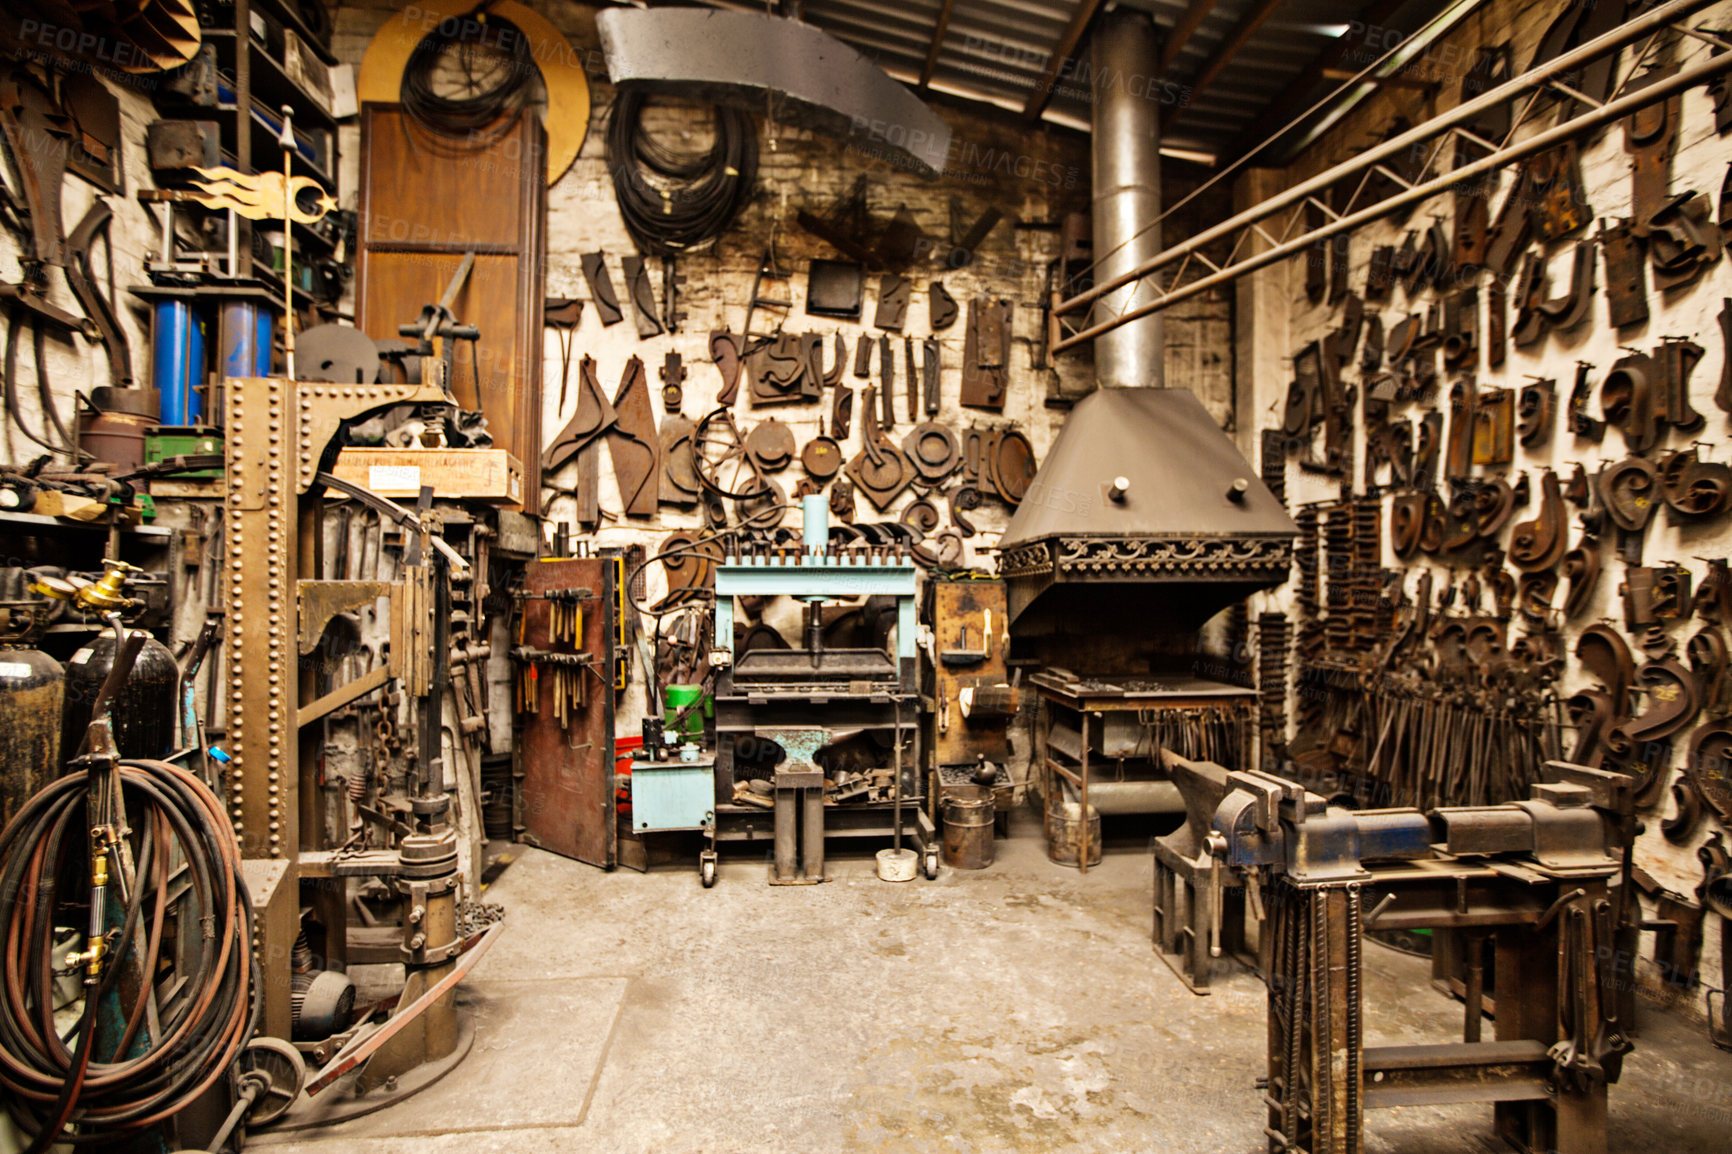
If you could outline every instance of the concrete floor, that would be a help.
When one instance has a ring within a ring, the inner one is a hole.
[[[725,857],[716,889],[702,890],[694,866],[608,874],[533,850],[513,850],[517,858],[486,895],[508,906],[510,926],[464,987],[463,1001],[482,1014],[475,1050],[453,1075],[406,1103],[323,1132],[254,1136],[272,1154],[437,1154],[441,1152],[926,1150],[967,1152],[1011,1150],[1251,1154],[1264,1149],[1255,1079],[1263,1071],[1265,1027],[1262,985],[1242,971],[1218,983],[1213,997],[1194,998],[1150,950],[1150,857],[1135,843],[1115,846],[1087,877],[1046,862],[1036,821],[1020,814],[993,867],[895,886],[875,880],[870,854],[832,861],[833,882],[819,887],[768,888],[763,860]],[[1732,1148],[1732,1055],[1712,1048],[1699,1024],[1646,1009],[1637,1048],[1610,1096],[1610,1150],[1718,1153]],[[1425,963],[1367,944],[1367,1043],[1442,1041],[1459,1029],[1460,1007],[1430,990]],[[1478,1154],[1505,1148],[1492,1138],[1489,1107],[1379,1111],[1370,1116],[1365,1147],[1374,1154]]]

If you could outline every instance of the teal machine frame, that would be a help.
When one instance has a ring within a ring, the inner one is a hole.
[[[825,836],[908,836],[923,856],[928,878],[937,874],[938,844],[935,829],[919,804],[920,717],[916,651],[918,568],[902,550],[831,546],[825,497],[804,497],[801,549],[728,554],[717,566],[712,666],[717,669],[716,714],[717,721],[716,808],[719,841],[749,841],[772,835],[776,843],[771,884],[811,884],[825,880],[823,852]],[[862,730],[890,730],[895,800],[824,807],[823,773],[813,758],[823,746]],[[789,596],[811,605],[806,649],[734,651],[734,598],[742,596]],[[896,634],[893,650],[824,650],[817,606],[826,601],[886,595],[897,599]],[[787,756],[775,774],[775,811],[733,804],[734,756],[744,740],[776,742]],[[830,740],[817,740],[812,730],[825,731]]]

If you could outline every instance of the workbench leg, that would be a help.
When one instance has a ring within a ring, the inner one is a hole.
[[[1089,715],[1087,709],[1079,712],[1081,737],[1080,780],[1080,827],[1078,839],[1079,851],[1079,871],[1087,875],[1090,851],[1089,834],[1089,781],[1090,767],[1089,744]]]
[[[776,789],[774,793],[774,861],[775,881],[784,882],[793,880],[796,875],[798,813],[796,803],[796,791],[791,789]]]
[[[825,868],[825,827],[823,805],[823,790],[816,788],[807,788],[802,791],[804,811],[802,868],[808,880],[823,881]]]
[[[1209,986],[1211,975],[1211,955],[1209,951],[1209,939],[1214,913],[1214,893],[1211,887],[1204,885],[1188,885],[1190,924],[1192,931],[1189,944],[1189,966],[1193,987],[1204,990]]]

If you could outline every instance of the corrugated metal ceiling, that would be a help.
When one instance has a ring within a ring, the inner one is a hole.
[[[1167,35],[1169,64],[1159,76],[1133,80],[1168,105],[1163,140],[1168,151],[1231,160],[1335,85],[1323,73],[1337,65],[1357,70],[1371,59],[1357,57],[1346,34],[1358,21],[1409,33],[1437,11],[1435,0],[1126,0],[1127,5],[1149,11]],[[950,15],[933,61],[929,84],[934,91],[1042,117],[1050,122],[1086,130],[1089,122],[1086,31],[1069,59],[1060,63],[1051,95],[1044,103],[1034,98],[1079,16],[1086,21],[1104,7],[1100,0],[949,0],[806,0],[801,17],[856,47],[891,75],[918,86],[946,7]],[[1191,28],[1181,41],[1174,29]]]

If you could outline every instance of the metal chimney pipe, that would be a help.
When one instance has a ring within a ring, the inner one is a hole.
[[[1152,93],[1159,90],[1159,45],[1156,27],[1148,13],[1121,6],[1102,15],[1091,38],[1091,72],[1094,98],[1092,120],[1092,226],[1096,281],[1109,279],[1154,257],[1161,249],[1159,226],[1142,231],[1161,213],[1159,106]],[[1094,356],[1097,385],[1104,387],[1164,387],[1164,346],[1160,314],[1152,314],[1095,338]],[[1098,299],[1092,316],[1097,320],[1117,315],[1129,305],[1143,305],[1152,295],[1135,283]]]

